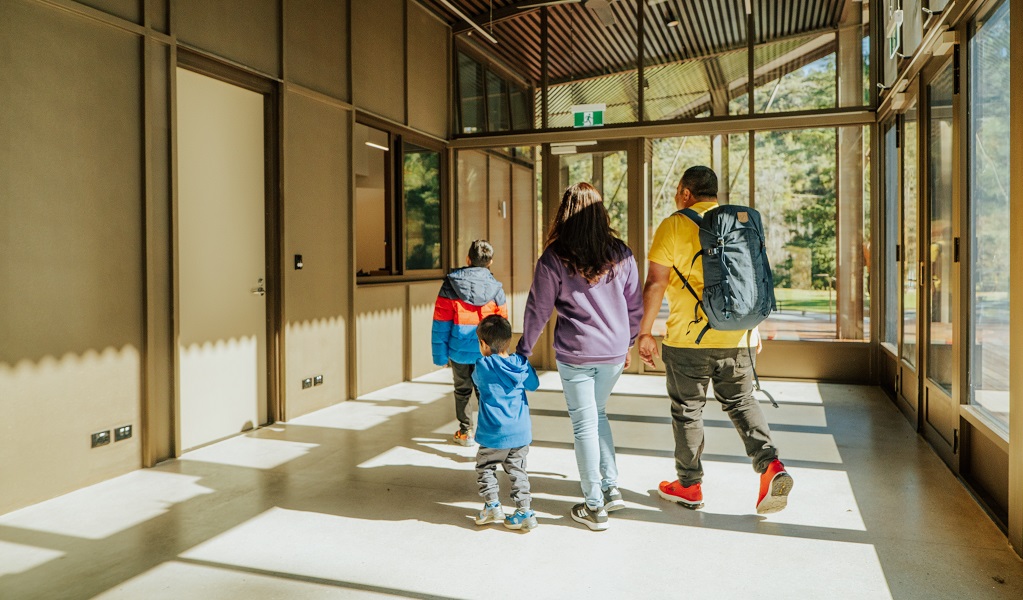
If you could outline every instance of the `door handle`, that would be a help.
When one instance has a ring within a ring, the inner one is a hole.
[[[259,278],[257,282],[257,287],[253,288],[250,290],[253,295],[261,296],[265,296],[266,290],[264,286],[264,282],[263,278]]]

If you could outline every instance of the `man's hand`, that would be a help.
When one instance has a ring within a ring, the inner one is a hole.
[[[763,348],[763,341],[762,337],[758,335],[756,354],[760,354]]]
[[[638,336],[636,342],[641,360],[647,365],[653,368],[656,368],[654,357],[659,357],[659,353],[655,339],[649,332]]]
[[[632,354],[632,347],[630,347],[626,355],[623,370],[625,370],[629,368],[631,364]]]

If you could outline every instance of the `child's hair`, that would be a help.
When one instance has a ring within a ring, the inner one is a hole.
[[[480,322],[477,328],[477,336],[495,353],[500,353],[505,351],[508,347],[512,336],[511,325],[507,319],[497,314],[493,314],[486,317]]]
[[[468,252],[468,259],[473,267],[488,267],[492,262],[494,251],[492,246],[487,240],[474,240],[470,245]]]

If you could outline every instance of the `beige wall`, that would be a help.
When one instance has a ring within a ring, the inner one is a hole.
[[[399,284],[398,305],[385,310],[378,329],[361,329],[371,340],[361,346],[353,343],[356,289],[352,266],[351,143],[353,76],[367,112],[397,120],[427,134],[443,136],[448,126],[449,30],[410,0],[176,0],[171,21],[166,0],[0,0],[0,214],[0,401],[6,417],[0,428],[0,514],[174,456],[177,452],[173,313],[174,117],[173,113],[174,45],[267,76],[280,93],[280,254],[283,279],[281,392],[285,416],[293,417],[349,398],[354,357],[364,355],[361,390],[377,389],[430,367],[419,361],[385,360],[428,342],[426,299],[440,283],[422,284],[422,302],[409,307],[409,284]],[[133,424],[134,438],[90,449],[90,433]],[[360,323],[368,326],[381,302],[366,295],[393,298],[393,292],[380,288],[362,295]],[[406,18],[415,29],[416,58],[406,60]],[[379,340],[400,339],[401,353],[376,354]],[[431,70],[430,77],[414,77],[406,92],[407,64]],[[301,391],[301,379],[323,373],[324,385]],[[352,52],[351,31],[374,38]],[[352,28],[349,14],[373,21],[365,28]],[[358,53],[369,52],[378,68],[367,70]],[[304,270],[293,270],[294,254],[304,255]],[[408,121],[406,104],[416,104]]]
[[[272,76],[281,76],[280,37],[280,0],[177,0],[174,4],[177,31],[175,32],[180,42]]]
[[[436,281],[409,284],[408,295],[409,333],[408,342],[409,346],[408,357],[408,378],[416,378],[438,369],[432,362],[432,328],[434,307],[441,282]]]
[[[347,344],[351,280],[349,270],[350,254],[347,233],[351,226],[349,219],[350,169],[350,113],[340,107],[296,93],[285,96],[284,215],[285,334],[284,398],[286,417],[290,419],[348,398]],[[323,374],[324,385],[302,390],[301,379]],[[303,255],[303,270],[294,269],[295,254]]]
[[[406,123],[405,92],[405,0],[352,0],[352,33],[353,101],[357,107],[399,123]]]
[[[451,66],[449,45],[450,28],[426,10],[414,3],[410,3],[408,11],[408,109],[410,126],[443,138],[449,135],[450,90],[449,77]]]
[[[4,48],[0,80],[0,336],[0,402],[5,414],[0,429],[0,513],[139,467],[138,437],[90,450],[90,433],[140,422],[143,333],[143,218],[141,78],[141,41],[134,35],[25,0],[0,1],[0,48]]]
[[[407,309],[407,284],[360,286],[355,294],[356,354],[357,376],[354,395],[361,395],[404,381],[405,333]]]

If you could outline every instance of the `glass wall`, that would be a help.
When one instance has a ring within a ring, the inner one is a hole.
[[[832,340],[837,338],[836,299],[835,295],[837,222],[836,166],[837,160],[837,131],[831,128],[755,133],[755,206],[763,218],[769,256],[772,262],[778,311],[760,326],[766,339],[811,340]]]
[[[604,153],[600,158],[602,175],[600,183],[600,190],[611,219],[611,225],[616,231],[619,237],[628,244],[628,184],[628,153],[624,151]]]
[[[648,5],[645,14],[644,79],[645,118],[649,121],[687,119],[748,113],[748,44],[744,0],[722,0],[702,7],[695,6],[691,3],[665,2]],[[700,48],[704,32],[691,30],[688,23],[704,21],[708,19],[728,21],[732,26],[720,32],[715,51],[706,57],[706,49]]]
[[[918,215],[918,144],[917,111],[915,106],[906,112],[904,118],[903,137],[902,236],[902,342],[901,357],[911,366],[915,367],[917,360],[917,309],[919,261],[919,255],[917,231]]]
[[[1010,174],[1009,151],[1009,82],[1010,72],[1009,49],[1009,2],[1005,1],[989,15],[970,24],[969,57],[969,167],[971,273],[969,322],[970,350],[970,402],[982,408],[1008,428],[1009,410],[1009,243],[1011,218],[1009,196]]]
[[[459,131],[463,133],[474,133],[486,131],[486,117],[484,99],[484,68],[481,63],[464,53],[458,52],[458,59],[459,121]]]
[[[603,125],[634,123],[640,120],[639,93],[638,0],[619,0],[607,7],[607,12],[594,9],[581,3],[560,3],[548,7],[548,41],[549,83],[547,91],[548,113],[548,128],[572,128],[575,122],[572,107],[576,105],[602,104],[606,106],[603,118]]]
[[[487,25],[497,44],[485,43],[470,32],[458,33],[460,106],[465,110],[459,131],[464,134],[516,130],[528,123],[527,127],[575,128],[573,106],[604,105],[603,125],[689,120],[740,115],[829,110],[870,105],[873,97],[870,70],[869,30],[873,3],[868,0],[817,7],[794,19],[790,12],[798,8],[772,0],[662,0],[640,4],[640,0],[617,0],[610,3],[562,2],[534,3],[518,8],[522,13]],[[483,72],[491,66],[475,65],[466,53],[470,47],[493,56],[512,77],[502,77],[510,90],[505,92]],[[532,120],[525,119],[517,102],[525,96],[532,96]],[[747,4],[753,12],[752,29],[748,31]],[[510,123],[500,105],[510,102]],[[486,9],[481,7],[480,22],[487,22]],[[517,86],[515,80],[531,83],[531,88]]]
[[[952,160],[953,142],[953,70],[951,62],[944,67],[927,87],[929,125],[927,135],[928,161],[928,182],[930,241],[926,258],[928,262],[928,325],[927,376],[948,394],[952,394],[952,376],[954,371],[952,322],[953,316],[952,275],[954,253]]]
[[[490,132],[524,131],[535,128],[532,118],[534,96],[530,88],[497,73],[492,66],[460,50],[457,54],[458,60],[457,79],[459,132],[466,134]]]
[[[754,52],[755,77],[754,102],[754,112],[765,113],[827,109],[837,107],[837,93],[836,36],[833,32],[790,39],[758,45]]]
[[[884,269],[884,319],[881,341],[889,346],[893,352],[898,352],[899,260],[899,184],[900,168],[897,125],[893,122],[884,129],[884,171],[885,175],[884,190],[884,230],[885,242]]]
[[[869,340],[870,184],[870,127],[859,126],[652,139],[652,160],[648,234],[651,238],[658,224],[677,210],[674,198],[678,182],[685,170],[694,165],[710,165],[719,175],[719,202],[749,205],[751,200],[763,217],[774,278],[778,310],[760,328],[766,339],[809,341],[860,341]],[[654,334],[662,333],[664,312],[655,324]],[[856,241],[838,248],[840,234]],[[750,194],[750,165],[755,179],[754,194]],[[756,143],[752,152],[749,143],[751,135]]]

